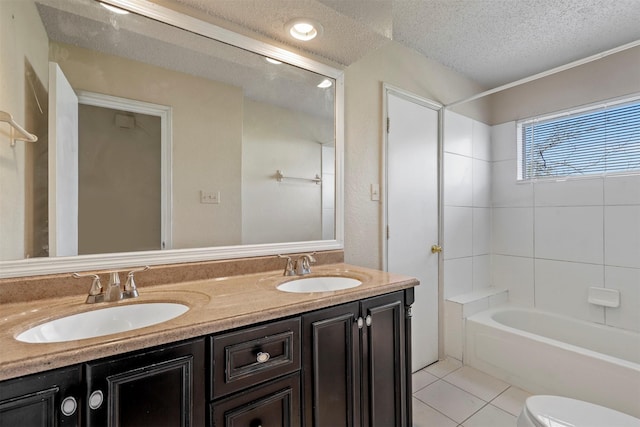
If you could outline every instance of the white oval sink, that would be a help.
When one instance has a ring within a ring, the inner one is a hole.
[[[278,290],[286,292],[300,293],[319,292],[324,292],[342,290],[357,287],[363,283],[359,280],[347,277],[329,276],[323,277],[310,277],[292,280],[281,284],[277,286]]]
[[[135,304],[109,307],[67,316],[35,326],[23,332],[15,338],[19,341],[30,343],[44,343],[61,342],[84,339],[124,332],[153,325],[167,321],[177,317],[189,310],[188,306],[176,303],[141,303]]]

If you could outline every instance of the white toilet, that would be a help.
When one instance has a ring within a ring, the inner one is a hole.
[[[640,427],[640,419],[631,416],[618,411],[590,403],[565,397],[544,395],[536,395],[527,398],[524,406],[517,420],[517,427]]]

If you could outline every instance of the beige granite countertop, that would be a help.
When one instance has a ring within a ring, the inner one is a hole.
[[[321,308],[417,286],[419,281],[410,277],[339,263],[313,267],[313,274],[304,277],[336,275],[356,278],[364,282],[359,287],[338,291],[313,293],[287,293],[275,289],[278,284],[300,277],[282,277],[282,271],[276,271],[155,286],[147,288],[139,286],[140,298],[114,303],[84,304],[85,296],[67,296],[55,299],[42,299],[26,302],[2,303],[0,318],[0,380],[12,378],[132,351],[201,336],[252,324],[306,312]],[[190,310],[178,317],[163,323],[131,331],[88,339],[56,343],[26,343],[17,341],[14,337],[25,330],[43,322],[68,315],[119,304],[134,304],[144,302],[179,302],[189,306]]]

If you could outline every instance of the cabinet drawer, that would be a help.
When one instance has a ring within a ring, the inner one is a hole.
[[[212,427],[247,427],[270,426],[297,427],[301,425],[300,412],[300,391],[299,374],[294,374],[283,378],[251,389],[247,391],[216,402],[210,405]]]
[[[212,337],[210,341],[212,350],[210,362],[212,366],[211,391],[210,399],[213,399],[300,369],[300,318],[293,318],[244,329]]]

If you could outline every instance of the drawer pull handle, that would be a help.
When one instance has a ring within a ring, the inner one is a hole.
[[[94,410],[98,409],[102,405],[104,398],[103,392],[99,390],[95,390],[97,391],[92,392],[89,398],[89,407]]]
[[[259,363],[263,363],[267,362],[270,358],[270,354],[267,352],[260,352],[258,353],[257,354],[257,362]]]
[[[77,408],[77,402],[75,398],[70,396],[64,399],[61,404],[61,410],[62,414],[68,417],[68,416],[72,416],[76,412]]]

